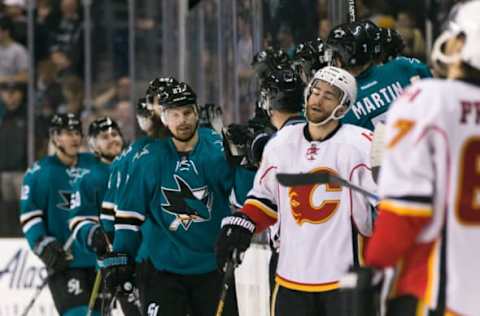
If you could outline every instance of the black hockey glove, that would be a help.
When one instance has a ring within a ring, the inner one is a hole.
[[[125,294],[127,295],[133,291],[134,287],[134,278],[135,266],[133,261],[127,254],[121,253],[109,253],[103,257],[97,262],[102,271],[103,279],[107,288],[111,293],[120,294]]]
[[[108,251],[109,245],[107,238],[105,234],[101,228],[100,225],[96,225],[91,228],[89,233],[88,236],[88,240],[87,242],[89,247],[94,251],[97,256],[97,257],[101,257],[105,255]]]
[[[342,309],[341,316],[364,316],[377,315],[380,309],[380,299],[384,276],[382,271],[371,269],[373,268],[361,267],[350,269],[350,271],[340,280],[340,296]]]
[[[272,133],[263,132],[262,133],[258,133],[248,145],[248,148],[247,157],[250,164],[255,166],[258,168],[261,162],[265,146],[272,136]]]
[[[58,273],[67,269],[69,264],[69,256],[67,252],[63,250],[62,244],[59,243],[55,238],[51,237],[45,237],[38,242],[34,249],[34,253],[38,255],[48,269]]]
[[[255,223],[245,214],[241,212],[237,212],[227,217],[222,220],[221,229],[217,240],[216,247],[217,264],[219,269],[223,270],[228,260],[233,260],[234,265],[239,265],[242,261],[244,252],[249,248],[251,240],[255,230]]]
[[[270,119],[266,110],[264,110],[259,100],[257,103],[255,109],[255,113],[253,118],[249,119],[247,124],[249,128],[253,129],[254,133],[256,134],[260,132],[271,132],[275,131],[275,127],[271,124]]]
[[[223,138],[226,158],[231,166],[243,166],[248,168],[253,167],[249,163],[247,159],[248,145],[253,138],[253,134],[249,127],[245,125],[234,124],[230,124],[227,128],[223,130]]]

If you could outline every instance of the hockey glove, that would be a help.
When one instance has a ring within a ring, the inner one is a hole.
[[[265,146],[272,136],[272,134],[265,132],[255,135],[255,136],[251,142],[249,142],[248,147],[247,157],[250,164],[255,166],[258,168],[261,162]]]
[[[245,214],[241,212],[237,212],[227,217],[222,220],[221,228],[216,245],[217,265],[222,271],[228,260],[233,260],[234,265],[239,265],[242,261],[244,252],[249,248],[251,240],[255,230],[255,223]]]
[[[126,294],[127,295],[133,291],[134,285],[134,276],[135,268],[133,260],[126,254],[122,253],[109,253],[103,257],[98,261],[98,265],[102,270],[102,274],[106,288],[112,293]]]
[[[38,255],[48,269],[57,272],[65,271],[68,267],[69,261],[67,252],[63,250],[62,244],[59,243],[55,238],[51,237],[45,237],[38,242],[34,249],[34,253]]]
[[[248,168],[252,166],[248,162],[247,155],[248,149],[248,145],[253,138],[253,134],[251,130],[245,125],[234,124],[230,124],[227,128],[224,128],[223,132],[223,136],[226,159],[227,159],[231,166],[243,166]]]
[[[223,126],[223,122],[222,111],[221,107],[214,104],[208,103],[203,106],[199,106],[199,127],[210,128],[214,130],[219,133],[222,133]]]
[[[91,228],[89,233],[88,236],[88,246],[94,251],[97,256],[97,257],[101,257],[105,255],[107,253],[109,246],[107,238],[105,234],[101,228],[100,225],[96,225]]]

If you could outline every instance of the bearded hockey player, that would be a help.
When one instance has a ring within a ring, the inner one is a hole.
[[[480,309],[480,257],[475,249],[480,242],[480,198],[479,194],[480,172],[479,166],[480,158],[480,21],[477,16],[480,11],[480,0],[461,3],[448,23],[448,27],[435,42],[432,59],[444,73],[446,80],[427,80],[416,83],[399,98],[390,110],[386,128],[386,149],[379,182],[380,214],[375,224],[374,234],[367,247],[366,263],[373,267],[380,268],[395,266],[396,272],[387,308],[387,315],[479,315]]]
[[[73,114],[56,114],[52,119],[50,127],[50,137],[55,149],[55,154],[44,158],[34,163],[32,167],[27,170],[24,179],[20,204],[20,222],[24,233],[32,250],[38,255],[50,272],[48,283],[57,310],[60,315],[77,316],[86,314],[90,291],[94,283],[96,261],[94,252],[86,253],[78,243],[72,243],[68,250],[64,250],[64,245],[69,238],[70,234],[68,223],[70,217],[72,196],[74,192],[72,184],[88,174],[96,163],[95,157],[88,153],[79,153],[82,137],[82,126],[78,117]]]
[[[151,315],[184,315],[188,312],[195,315],[214,315],[222,281],[222,274],[216,268],[214,246],[220,227],[221,220],[230,214],[229,196],[233,186],[235,173],[226,160],[220,136],[211,130],[208,134],[198,131],[198,113],[195,93],[186,83],[181,82],[166,88],[159,101],[162,105],[162,121],[172,135],[151,144],[135,158],[134,166],[118,202],[116,214],[114,253],[104,260],[106,283],[112,289],[125,289],[124,285],[134,282],[133,275],[135,271],[144,313]],[[237,315],[235,292],[230,290],[225,307],[225,315]],[[139,233],[141,225],[148,220],[153,227],[148,235]],[[136,269],[133,260],[136,256],[138,262]]]
[[[102,202],[107,188],[107,184],[110,172],[110,164],[121,151],[123,146],[123,140],[121,132],[117,123],[107,116],[94,120],[89,127],[88,135],[89,139],[89,144],[97,159],[97,164],[91,169],[89,173],[74,183],[75,191],[72,200],[72,208],[70,224],[70,228],[78,243],[87,251],[94,252],[97,256],[101,256],[106,253],[108,246],[108,241],[99,223],[99,216]]]
[[[363,196],[337,185],[316,185],[297,187],[281,187],[276,178],[276,173],[290,173],[326,171],[337,174],[361,186],[373,191],[375,188],[368,165],[370,146],[370,134],[368,130],[340,122],[356,98],[356,79],[345,70],[334,67],[326,67],[316,73],[306,90],[305,111],[307,123],[284,127],[267,144],[254,184],[241,211],[224,219],[217,246],[218,267],[223,267],[226,261],[232,260],[236,263],[241,262],[241,255],[249,246],[253,234],[261,232],[281,218],[280,225],[281,236],[279,261],[272,303],[272,315],[339,315],[340,306],[338,291],[338,281],[350,266],[358,263],[357,234],[369,236],[372,228],[372,215],[369,202]]]

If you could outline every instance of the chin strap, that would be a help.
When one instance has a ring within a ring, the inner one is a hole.
[[[349,107],[347,109],[343,114],[337,115],[337,113],[341,108],[345,106],[344,104],[346,97],[344,94],[341,101],[328,117],[322,121],[316,123],[311,121],[308,117],[308,111],[305,111],[305,115],[309,124],[313,126],[321,126],[326,124],[332,120],[339,120],[341,119],[348,113]]]

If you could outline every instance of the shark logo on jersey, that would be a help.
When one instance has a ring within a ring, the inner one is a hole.
[[[36,162],[31,166],[33,167],[28,168],[28,171],[27,169],[26,174],[33,173],[34,173],[39,170],[41,169],[41,168],[38,162]]]
[[[56,205],[56,207],[64,210],[68,211],[72,209],[72,198],[74,194],[74,193],[70,191],[65,191],[61,190],[57,192],[59,193],[61,200],[61,202]]]
[[[188,230],[192,222],[200,222],[209,221],[211,218],[211,212],[213,201],[213,196],[209,193],[207,185],[197,188],[191,188],[186,181],[176,174],[174,177],[177,188],[173,189],[164,187],[161,188],[166,203],[162,203],[162,207],[165,212],[176,217],[170,224],[169,229],[173,231],[176,231],[180,225],[186,230]]]
[[[72,168],[66,169],[66,171],[70,179],[69,181],[70,185],[73,185],[76,181],[91,172],[90,171],[89,169],[73,167]]]
[[[148,148],[149,145],[147,145],[144,147],[139,151],[137,151],[137,154],[136,152],[133,158],[132,161],[134,161],[141,158],[141,157],[150,153],[149,149]]]

